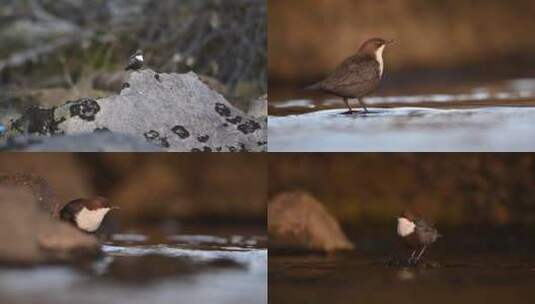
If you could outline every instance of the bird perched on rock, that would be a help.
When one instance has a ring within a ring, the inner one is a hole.
[[[144,63],[143,51],[141,50],[137,50],[129,59],[128,64],[125,70],[132,70],[136,71],[142,68]]]
[[[378,86],[383,75],[384,68],[383,53],[386,46],[394,41],[393,40],[387,41],[380,38],[373,38],[364,42],[357,53],[343,61],[327,78],[307,88],[308,89],[322,91],[343,98],[344,102],[350,111],[344,113],[350,114],[354,112],[349,104],[348,100],[352,98],[357,98],[365,113],[368,112],[367,108],[362,99],[362,98],[375,90]]]
[[[398,234],[412,251],[411,255],[408,261],[409,264],[418,262],[422,256],[427,247],[435,242],[441,236],[435,228],[424,220],[415,216],[410,211],[405,211],[402,216],[398,217],[397,232]],[[419,253],[417,253],[419,249]]]
[[[77,199],[70,202],[63,207],[60,212],[60,218],[63,220],[71,223],[81,230],[88,232],[95,232],[100,226],[104,218],[108,212],[114,209],[120,209],[117,207],[112,207],[107,199],[102,197],[93,197],[95,198],[83,199]]]

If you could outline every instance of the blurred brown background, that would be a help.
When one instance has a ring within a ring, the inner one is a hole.
[[[0,158],[0,174],[23,172],[37,174],[43,176],[48,180],[60,202],[67,202],[73,199],[95,195],[107,196],[113,204],[121,207],[120,218],[126,222],[145,222],[170,219],[217,222],[265,223],[267,192],[267,158],[260,154],[232,154],[220,155],[171,153],[173,154],[149,154],[108,153],[96,154],[36,153],[32,154],[14,153],[1,153]]]
[[[451,1],[408,0],[407,1],[389,0],[376,1],[372,0],[270,0],[268,9],[269,65],[270,93],[272,100],[281,98],[281,90],[288,86],[301,87],[305,84],[316,81],[330,71],[345,58],[353,54],[365,39],[376,36],[395,39],[397,43],[385,52],[386,60],[385,84],[382,89],[394,86],[414,86],[414,83],[467,81],[471,79],[498,79],[514,77],[535,77],[535,39],[531,39],[534,22],[535,1],[526,0],[505,1],[499,0]]]
[[[389,224],[407,207],[411,208],[429,219],[446,226],[477,225],[484,223],[494,225],[518,224],[535,226],[535,154],[502,154],[498,153],[484,154],[376,154],[372,153],[342,154],[271,154],[269,168],[269,199],[281,191],[294,190],[303,190],[308,191],[318,198],[343,224],[356,225],[364,223]]]

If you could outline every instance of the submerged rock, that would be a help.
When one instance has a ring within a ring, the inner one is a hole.
[[[38,108],[30,108],[19,119],[12,121],[7,134],[11,138],[22,134],[41,135],[71,135],[98,132],[102,130],[134,136],[168,151],[216,151],[220,152],[229,151],[267,151],[267,121],[249,115],[234,107],[219,94],[204,84],[195,73],[179,74],[159,74],[151,70],[144,70],[139,72],[132,72],[119,95],[96,100],[88,98],[68,102],[61,106],[48,109]]]
[[[268,204],[268,228],[270,248],[275,248],[295,250],[323,251],[328,252],[340,250],[350,250],[354,248],[353,244],[348,240],[337,221],[325,208],[318,200],[308,193],[299,191],[279,194]]]
[[[0,244],[0,263],[11,264],[29,264],[44,263],[67,262],[81,256],[94,256],[100,252],[100,246],[96,238],[92,235],[86,234],[69,225],[54,218],[39,206],[34,193],[22,187],[9,187],[2,185],[0,189]]]

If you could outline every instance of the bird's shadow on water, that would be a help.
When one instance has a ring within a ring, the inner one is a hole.
[[[173,257],[156,254],[151,254],[140,256],[118,256],[114,257],[106,256],[100,260],[93,263],[78,264],[74,266],[78,271],[91,277],[96,275],[104,280],[124,285],[153,284],[161,282],[164,279],[186,280],[199,274],[216,271],[229,270],[236,270],[247,271],[247,265],[231,259],[224,257],[203,261],[199,261],[189,257]]]
[[[428,110],[429,114],[421,109],[397,109],[385,108],[383,109],[379,108],[374,109],[369,109],[367,112],[363,110],[352,111],[348,111],[337,113],[329,115],[333,118],[338,118],[343,117],[347,118],[360,119],[380,117],[388,118],[389,117],[405,117],[410,118],[417,117],[421,117],[429,115],[434,111]]]

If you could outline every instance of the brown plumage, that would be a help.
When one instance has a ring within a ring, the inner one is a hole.
[[[398,218],[398,226],[397,230],[398,234],[403,240],[404,242],[412,251],[411,257],[409,259],[409,263],[418,262],[428,246],[434,243],[441,236],[435,228],[429,223],[406,210],[403,215]],[[416,254],[419,249],[420,251],[417,256]]]
[[[362,99],[362,98],[375,90],[378,86],[382,77],[383,71],[383,64],[382,53],[386,45],[392,42],[379,38],[372,38],[363,43],[358,52],[345,60],[329,75],[323,80],[307,88],[308,89],[322,91],[342,98],[350,111],[346,113],[354,113],[347,100],[356,97],[366,113],[368,111]]]

